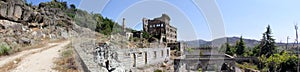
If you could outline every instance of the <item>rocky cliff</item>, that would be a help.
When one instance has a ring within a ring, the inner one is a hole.
[[[88,29],[77,26],[73,20],[60,8],[49,7],[46,3],[42,3],[37,6],[29,6],[22,0],[0,0],[0,42],[8,44],[12,48],[18,48],[22,46],[27,45],[38,44],[40,41],[52,39],[66,39],[72,36],[79,36],[79,34],[84,33],[89,33],[94,32]]]

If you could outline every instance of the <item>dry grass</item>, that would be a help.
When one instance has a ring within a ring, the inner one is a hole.
[[[72,48],[71,44],[67,45],[63,51],[62,49],[61,55],[60,59],[59,57],[54,63],[57,65],[52,69],[58,70],[60,72],[79,72],[78,66],[76,62],[75,61],[75,57],[74,53],[75,53],[73,48]]]
[[[10,63],[8,63],[4,65],[2,66],[4,67],[0,67],[0,72],[8,72],[8,71],[17,67],[19,62],[24,58],[27,56],[32,55],[30,54],[34,54],[40,52],[41,52],[55,46],[56,46],[58,45],[53,45],[42,49],[38,51],[33,52],[28,54],[26,54],[21,57],[9,62]]]
[[[65,39],[60,39],[56,40],[47,40],[49,44],[50,43],[57,43],[62,42],[67,40]]]
[[[23,51],[27,50],[36,49],[44,47],[48,45],[48,43],[57,43],[65,41],[65,39],[61,39],[55,40],[44,39],[44,40],[35,44],[31,45],[19,45],[22,47],[13,48],[13,50],[9,53],[12,54]],[[52,45],[51,47],[53,47]]]
[[[21,61],[21,58],[18,58],[13,61],[11,61],[3,66],[4,67],[0,67],[0,72],[8,72],[8,71],[17,67],[19,62]]]

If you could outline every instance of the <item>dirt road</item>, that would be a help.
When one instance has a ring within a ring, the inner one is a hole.
[[[12,61],[17,64],[17,67],[14,68],[9,71],[12,72],[57,72],[51,68],[53,68],[55,66],[53,62],[54,62],[56,57],[57,59],[60,55],[60,50],[64,48],[63,47],[69,44],[71,42],[69,41],[62,41],[64,42],[55,43],[51,43],[46,46],[42,48],[39,48],[26,51],[23,51],[17,54],[18,55],[11,56],[4,58],[0,58],[0,67],[1,67],[8,63]],[[18,59],[19,57],[21,61],[19,62],[13,61],[16,59]]]

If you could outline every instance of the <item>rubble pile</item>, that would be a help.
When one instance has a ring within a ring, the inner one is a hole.
[[[96,63],[98,63],[100,67],[104,68],[105,69],[109,72],[124,72],[125,70],[123,66],[123,64],[122,66],[119,60],[118,62],[118,59],[116,51],[117,48],[113,47],[114,46],[109,45],[106,43],[99,43],[98,47],[95,48],[95,55],[94,53],[95,57]]]

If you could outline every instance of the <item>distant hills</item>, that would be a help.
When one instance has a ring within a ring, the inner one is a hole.
[[[180,41],[185,43],[190,47],[194,47],[205,46],[209,46],[213,43],[211,42],[217,42],[222,40],[223,39],[225,38],[217,38],[219,39],[215,39],[211,41],[207,41],[199,39],[198,40],[186,41]],[[247,39],[245,38],[243,39],[246,45],[246,47],[250,47],[251,48],[255,47],[255,46],[260,44],[260,41],[252,39]],[[225,37],[227,38],[227,42],[232,46],[233,45],[235,45],[236,41],[240,40],[239,39],[239,37]],[[286,48],[286,43],[276,43],[276,46],[280,48]],[[288,49],[289,48],[293,47],[293,43],[289,43],[288,45]],[[296,46],[295,44],[294,46]]]

